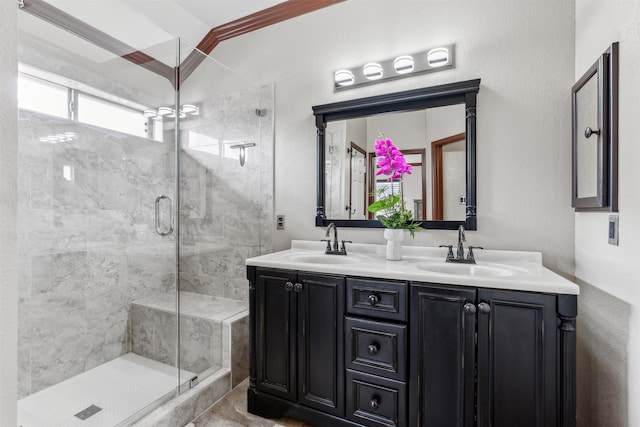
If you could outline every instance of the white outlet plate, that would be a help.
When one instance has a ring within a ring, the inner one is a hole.
[[[608,225],[608,243],[612,245],[618,246],[619,238],[619,215],[610,215]]]

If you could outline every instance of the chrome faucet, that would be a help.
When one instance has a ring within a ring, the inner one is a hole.
[[[463,259],[464,257],[464,249],[463,244],[466,240],[465,234],[465,230],[463,225],[460,225],[458,229],[458,238],[457,251],[456,253],[457,259]]]
[[[345,243],[353,243],[350,241],[342,240],[342,244],[339,248],[339,243],[337,231],[337,228],[334,223],[330,223],[327,228],[325,237],[329,237],[332,227],[334,232],[334,236],[333,249],[331,243],[331,239],[325,239],[321,240],[327,242],[327,246],[324,254],[335,255],[347,255]]]
[[[468,246],[468,253],[465,259],[464,252],[464,247],[462,243],[466,241],[464,225],[460,225],[458,229],[458,240],[457,247],[456,256],[454,257],[452,249],[453,245],[440,245],[440,247],[448,247],[448,252],[446,258],[446,262],[463,263],[476,264],[475,258],[473,253],[473,249],[483,249],[482,247],[476,246]]]

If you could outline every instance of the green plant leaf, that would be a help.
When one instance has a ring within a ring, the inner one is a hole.
[[[396,195],[392,195],[385,198],[381,198],[370,205],[369,204],[368,211],[373,213],[381,211],[386,210],[392,209],[396,204],[400,202],[400,197]]]

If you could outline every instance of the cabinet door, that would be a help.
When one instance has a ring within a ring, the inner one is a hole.
[[[476,325],[475,308],[476,290],[471,288],[438,286],[412,283],[411,288],[410,333],[411,340],[410,381],[410,426],[423,426],[470,427],[474,425],[475,360],[475,331]]]
[[[344,417],[344,362],[343,339],[344,297],[345,277],[299,273],[298,282],[303,287],[298,293],[298,342],[299,384],[298,397],[301,404],[338,416]]]
[[[512,291],[478,290],[478,425],[482,427],[547,427],[557,425],[556,414],[556,296]]]
[[[293,285],[296,281],[296,272],[283,270],[266,270],[258,269],[256,284],[256,349],[255,353],[256,361],[256,387],[260,390],[292,401],[296,401],[296,336],[297,332],[296,305],[296,294],[287,283]]]

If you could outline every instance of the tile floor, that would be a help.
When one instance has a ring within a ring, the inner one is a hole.
[[[289,419],[266,419],[247,413],[246,408],[246,399],[249,380],[247,378],[241,384],[236,387],[226,396],[210,408],[193,422],[194,427],[314,427],[309,424],[300,421]]]

